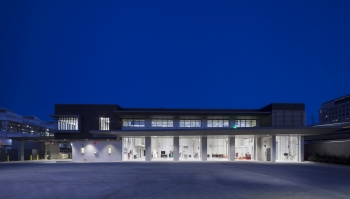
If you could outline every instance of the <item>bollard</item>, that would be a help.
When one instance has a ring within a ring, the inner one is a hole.
[[[32,155],[30,155],[30,160],[32,160]]]
[[[39,160],[39,155],[37,155],[36,159]]]

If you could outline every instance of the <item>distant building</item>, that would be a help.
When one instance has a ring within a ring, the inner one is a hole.
[[[321,108],[319,111],[319,124],[314,125],[314,127],[335,127],[339,129],[336,131],[321,135],[313,135],[305,137],[305,156],[308,157],[317,154],[335,156],[341,157],[342,156],[346,157],[350,156],[350,114],[349,116],[350,108],[350,94],[342,97],[329,101],[322,103]]]
[[[322,103],[321,108],[319,111],[319,124],[334,123],[349,122],[350,120],[350,114],[349,116],[350,108],[350,94],[333,100]]]
[[[34,116],[22,116],[9,110],[10,109],[0,108],[0,161],[4,161],[8,158],[11,160],[18,160],[18,153],[21,153],[18,150],[18,141],[25,138],[38,137],[49,137],[53,138],[52,130],[57,129],[57,123],[53,122],[46,122]],[[22,154],[24,159],[29,159],[31,154],[33,158],[33,150],[36,156],[44,153],[42,147],[41,148],[42,143],[36,142],[23,142],[23,150],[25,149],[28,151],[26,157],[24,157],[24,150]]]

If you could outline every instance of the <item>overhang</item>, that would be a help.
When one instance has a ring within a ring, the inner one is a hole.
[[[200,129],[171,129],[167,130],[161,129],[134,130],[122,130],[100,131],[94,130],[88,131],[92,134],[98,136],[115,136],[119,137],[128,136],[199,136],[222,135],[227,135],[233,137],[236,135],[299,135],[303,136],[316,135],[331,133],[335,131],[340,128],[328,127],[295,127],[291,128],[275,127],[263,127],[257,128],[253,127],[253,128],[221,129],[217,128],[213,129],[212,128]]]

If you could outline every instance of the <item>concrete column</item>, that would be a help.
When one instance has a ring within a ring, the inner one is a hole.
[[[146,161],[151,161],[152,158],[151,157],[152,150],[151,141],[151,137],[145,137],[145,154],[146,152],[145,157]]]
[[[254,138],[254,160],[257,161],[258,159],[258,148],[257,150],[258,146],[257,148],[258,139],[256,138]]]
[[[22,140],[20,141],[18,141],[18,160],[20,161],[24,161],[24,141]]]
[[[201,137],[201,151],[202,149],[201,153],[201,157],[202,161],[207,161],[207,137],[205,136],[206,137]]]
[[[272,136],[271,143],[271,162],[276,162],[276,149],[277,151],[276,142],[276,136],[274,136],[276,135]]]
[[[230,137],[229,140],[229,161],[235,161],[235,137]]]
[[[299,136],[299,162],[303,162],[304,160],[304,136]]]
[[[173,143],[174,157],[174,161],[179,161],[179,137],[174,137],[173,139]]]

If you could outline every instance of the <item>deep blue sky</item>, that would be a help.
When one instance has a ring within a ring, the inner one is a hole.
[[[318,117],[318,110],[321,103],[350,93],[350,1],[340,1],[161,1],[63,1],[0,1],[0,106],[14,111],[22,115],[35,115],[44,120],[50,120],[48,115],[54,113],[54,103],[114,103],[123,107],[204,108],[260,108],[272,102],[301,102],[306,104],[308,123],[312,114]]]

